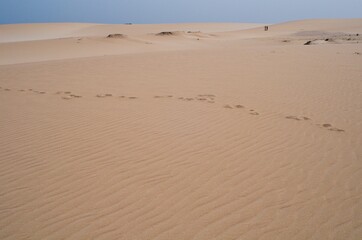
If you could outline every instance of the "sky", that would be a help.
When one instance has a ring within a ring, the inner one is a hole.
[[[101,23],[169,23],[194,22],[234,22],[257,23],[273,23],[312,18],[362,18],[362,0],[243,0],[0,0],[0,24],[23,23],[54,22],[78,22]]]

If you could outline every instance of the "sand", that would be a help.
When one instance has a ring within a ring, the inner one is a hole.
[[[268,33],[261,24],[235,24],[111,25],[67,23],[61,24],[0,25],[0,239],[203,239],[362,239],[362,19],[316,19],[270,25]]]

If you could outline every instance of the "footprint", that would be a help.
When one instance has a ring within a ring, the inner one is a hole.
[[[255,115],[261,115],[257,112],[251,112],[248,114]]]
[[[83,96],[71,94],[70,97],[77,98],[81,98]]]
[[[69,96],[63,96],[62,99],[67,100],[71,100],[73,98]]]
[[[127,97],[130,99],[137,99],[137,97]]]
[[[172,98],[173,96],[174,95],[170,95],[162,96],[157,95],[153,97],[156,98]]]
[[[56,91],[58,92],[54,93],[58,95],[64,93],[61,91]]]
[[[287,116],[284,118],[288,119],[297,120],[297,121],[301,120],[301,119],[295,116]]]
[[[233,108],[229,105],[224,105],[223,107],[228,109],[232,109]]]
[[[206,101],[209,103],[216,103],[213,101]]]
[[[245,107],[242,105],[235,105],[235,107],[240,109]]]
[[[304,121],[312,120],[308,117],[304,117],[306,116],[301,117],[293,116],[287,116],[284,118],[288,119],[297,120],[297,121],[302,120],[306,120]]]
[[[7,91],[11,91],[11,89],[7,88],[3,90]]]
[[[113,95],[111,94],[107,94],[109,93],[105,94],[97,94],[96,97],[101,98],[110,97]]]
[[[197,96],[202,97],[210,97],[208,98],[212,97],[211,98],[217,97],[215,95],[211,94],[200,94]]]
[[[332,126],[332,124],[326,123],[321,125],[319,124],[317,124],[317,126],[321,126],[325,128],[330,131],[341,132],[345,132],[345,130],[337,128]]]
[[[64,94],[71,94],[71,92],[69,91],[65,91]]]
[[[38,94],[45,94],[47,92],[43,91],[36,91],[38,90],[34,91],[36,90],[32,91]]]
[[[327,129],[331,131],[341,132],[345,132],[345,130],[334,127]]]
[[[123,96],[119,96],[119,98],[125,98],[125,96],[121,95]]]
[[[193,98],[186,98],[187,101],[193,101],[195,99]]]

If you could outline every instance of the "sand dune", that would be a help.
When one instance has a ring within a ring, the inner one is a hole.
[[[0,43],[13,42],[19,42],[39,40],[54,39],[59,38],[74,37],[74,32],[80,31],[94,25],[92,24],[70,23],[53,23],[49,24],[20,24],[0,25],[0,33],[1,31],[0,39]]]
[[[276,24],[272,26],[273,30],[290,32],[291,31],[330,31],[353,32],[361,32],[361,19],[312,19],[310,20],[305,20],[293,21],[284,23]]]
[[[253,28],[261,24],[239,24],[235,23],[225,24],[177,24],[143,25],[124,25],[78,24],[37,24],[31,25],[27,24],[11,25],[0,25],[0,51],[2,55],[0,59],[0,65],[65,59],[124,54],[135,53],[166,51],[171,51],[185,49],[202,48],[204,44],[198,44],[194,41],[210,37],[212,33],[240,29],[246,29]],[[161,32],[176,32],[185,37],[177,41],[165,41],[156,36]],[[128,42],[112,41],[106,37],[110,34],[120,34],[127,36]],[[192,40],[185,43],[183,40]],[[196,32],[200,32],[197,37]]]
[[[128,35],[143,35],[150,32],[154,32],[155,33],[163,31],[195,31],[218,32],[230,31],[243,29],[247,29],[260,26],[260,24],[227,23],[218,23],[210,24],[206,23],[172,24],[138,24],[132,25],[120,24],[108,25],[102,24],[68,23],[49,23],[45,24],[22,24],[0,25],[0,43],[11,42],[19,42],[35,40],[40,40],[75,37],[85,37],[87,36],[96,37],[108,35],[109,33],[116,32],[122,33]]]
[[[362,45],[361,41],[303,45],[308,40],[314,41],[325,33],[362,34],[362,19],[348,20],[306,20],[274,25],[266,33],[260,25],[232,24],[130,25],[61,24],[44,34],[44,28],[55,25],[28,25],[29,32],[20,33],[24,26],[0,26],[0,160],[0,239],[254,239],[361,239],[362,235],[362,111]],[[177,32],[160,36],[159,32]]]

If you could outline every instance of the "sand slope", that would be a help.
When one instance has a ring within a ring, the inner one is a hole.
[[[362,45],[359,39],[306,46],[303,42],[325,36],[296,34],[301,31],[354,34],[362,33],[362,20],[308,20],[272,26],[268,33],[259,26],[251,25],[249,29],[239,30],[227,24],[223,32],[221,24],[201,24],[205,28],[183,25],[162,29],[157,26],[104,26],[108,29],[115,27],[134,27],[134,33],[124,32],[125,38],[106,38],[111,31],[91,36],[88,31],[95,33],[102,25],[59,25],[59,34],[67,35],[65,39],[56,39],[57,30],[45,40],[34,35],[32,40],[1,43],[0,92],[0,239],[254,239],[361,239],[362,235],[362,94]],[[178,32],[171,35],[154,35],[163,31]]]

